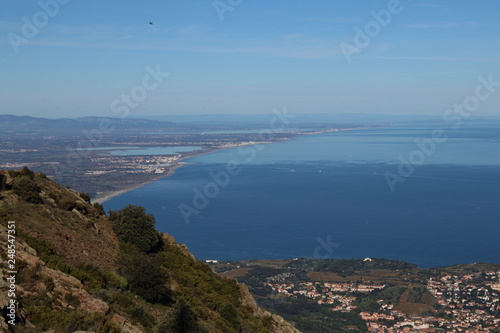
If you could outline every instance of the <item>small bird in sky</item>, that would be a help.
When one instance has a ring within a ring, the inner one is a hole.
[[[153,25],[153,22],[149,22],[150,25]]]

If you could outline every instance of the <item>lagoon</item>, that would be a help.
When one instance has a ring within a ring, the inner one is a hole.
[[[104,151],[108,152],[112,155],[129,156],[134,156],[163,155],[167,155],[178,154],[184,152],[190,152],[200,150],[203,148],[199,146],[178,146],[156,147],[146,147],[126,146],[124,147],[107,147],[85,148],[81,148],[76,150],[83,150]]]

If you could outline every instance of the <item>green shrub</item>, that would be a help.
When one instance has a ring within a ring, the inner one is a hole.
[[[126,296],[122,294],[114,294],[112,297],[112,302],[125,309],[133,305],[132,301]]]
[[[240,331],[241,325],[239,319],[238,311],[234,305],[230,303],[226,303],[219,312],[222,318],[224,318],[236,331]]]
[[[103,205],[97,202],[96,201],[93,205],[94,208],[96,209],[98,216],[101,216],[105,214]]]
[[[156,324],[155,321],[154,317],[148,314],[144,309],[144,308],[138,305],[136,305],[132,307],[127,311],[131,316],[131,317],[137,320],[142,326],[147,327],[152,327]]]
[[[105,270],[101,273],[105,280],[108,288],[125,289],[127,288],[128,284],[127,280],[123,277],[110,270]]]
[[[85,202],[90,203],[91,201],[91,196],[88,194],[84,192],[80,192],[82,193],[79,193],[79,195]]]
[[[141,251],[147,253],[157,252],[162,247],[162,240],[158,231],[156,231],[155,226],[156,221],[152,215],[145,213],[145,208],[138,206],[129,205],[119,211],[114,211],[110,212],[109,220],[111,221],[113,229],[120,241],[133,244]]]
[[[97,332],[98,333],[122,333],[122,329],[115,323],[110,321],[111,320],[106,320],[102,325]]]
[[[55,201],[58,201],[58,195],[55,191],[49,190],[47,190],[46,193],[47,196]]]
[[[21,176],[27,176],[32,179],[34,179],[35,175],[34,171],[29,170],[26,166],[21,169],[22,170],[16,171],[18,170],[13,170],[9,171],[9,175],[14,178]]]
[[[81,213],[84,215],[87,215],[89,213],[87,208],[86,204],[80,202],[76,202],[76,209]]]
[[[47,330],[53,330],[57,333],[61,333],[79,331],[88,331],[112,333],[117,333],[122,331],[115,324],[111,322],[101,314],[95,313],[91,313],[78,309],[69,311],[53,310],[51,306],[46,304],[37,305],[30,304],[26,306],[26,310],[30,315],[30,320],[38,329]]]
[[[102,300],[107,303],[111,303],[113,301],[113,297],[112,297],[107,289],[100,289],[95,292],[94,291],[94,296]]]
[[[156,254],[145,254],[138,251],[126,253],[122,261],[121,270],[122,274],[127,280],[131,291],[144,298],[146,301],[154,303],[168,304],[172,302],[171,293],[166,284],[168,281],[168,277],[164,269],[161,264],[161,261]]]
[[[29,203],[38,204],[42,203],[42,199],[39,195],[40,190],[35,182],[31,176],[24,175],[14,179],[12,187],[15,194],[19,196],[23,200]]]
[[[71,211],[75,208],[77,207],[77,203],[74,199],[66,197],[65,197],[58,199],[57,204],[58,208],[62,209],[63,210]]]
[[[162,333],[166,332],[173,333],[182,333],[186,332],[195,333],[203,333],[207,331],[201,327],[194,313],[184,300],[181,299],[171,308],[167,310],[164,318],[155,328],[154,333]]]
[[[43,281],[46,287],[46,290],[50,292],[52,292],[54,289],[55,288],[55,284],[52,278],[50,277],[45,277]]]
[[[70,293],[67,293],[64,298],[67,303],[72,306],[76,308],[80,303],[79,297]]]
[[[0,174],[0,191],[3,191],[8,189],[7,187],[6,180],[6,176],[5,176],[2,174]]]

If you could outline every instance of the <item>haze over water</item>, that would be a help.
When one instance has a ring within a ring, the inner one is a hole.
[[[325,258],[361,258],[368,257],[404,260],[425,267],[482,261],[500,262],[500,204],[500,122],[478,123],[470,122],[455,130],[440,124],[420,124],[337,132],[307,136],[280,143],[225,150],[188,159],[191,164],[178,169],[173,175],[105,202],[106,209],[119,209],[130,203],[143,206],[156,217],[158,230],[174,235],[177,241],[186,244],[198,259],[240,260],[247,259],[310,257]],[[436,144],[434,154],[426,155],[423,165],[416,165],[413,174],[395,185],[395,191],[391,191],[384,175],[389,172],[397,175],[401,156],[406,159],[418,148],[414,141],[432,138],[432,130],[442,128],[447,138],[445,142]],[[193,207],[194,188],[202,191],[206,185],[214,182],[209,174],[225,171],[230,161],[238,161],[240,174],[231,176],[229,185],[219,189],[218,195],[208,199],[208,206],[189,216],[189,225],[178,208],[182,204]]]

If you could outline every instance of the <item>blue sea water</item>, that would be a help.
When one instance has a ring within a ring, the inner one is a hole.
[[[456,130],[440,124],[407,125],[336,132],[307,136],[279,143],[230,149],[195,157],[186,161],[192,164],[177,169],[174,175],[114,198],[104,204],[106,209],[119,209],[128,204],[142,205],[156,217],[158,230],[174,235],[178,242],[185,243],[197,258],[226,260],[295,258],[300,257],[333,258],[382,258],[403,260],[425,267],[474,262],[500,262],[500,123],[464,123]]]

